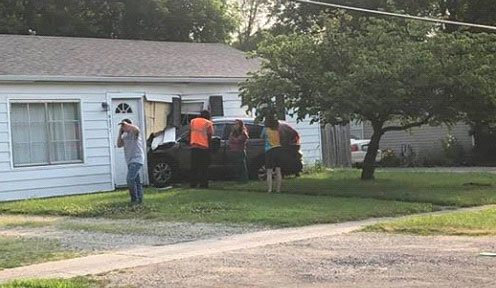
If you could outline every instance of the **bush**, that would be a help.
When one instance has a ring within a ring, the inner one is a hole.
[[[441,139],[441,144],[446,157],[447,163],[447,164],[451,166],[454,165],[461,165],[465,164],[465,154],[463,146],[459,143],[455,136],[448,134],[445,139]]]

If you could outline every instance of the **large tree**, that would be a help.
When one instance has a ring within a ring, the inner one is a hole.
[[[413,15],[423,16],[484,24],[488,24],[492,25],[496,24],[496,1],[490,0],[371,0],[367,1],[359,0],[322,0],[318,1],[352,6],[356,7],[405,13]],[[279,34],[285,34],[289,32],[308,31],[315,24],[322,24],[328,16],[333,15],[338,9],[310,4],[304,4],[298,3],[292,0],[273,0],[270,8],[271,16],[277,19],[276,24],[273,28],[274,33]],[[373,16],[373,15],[360,12],[350,12],[352,15],[364,17]],[[455,26],[449,26],[445,28],[449,31],[457,30],[461,27]],[[471,31],[481,31],[476,29],[471,29]]]
[[[28,34],[30,30],[36,31],[37,35],[93,37],[155,40],[208,42],[226,42],[230,40],[230,34],[235,30],[235,20],[229,12],[225,0],[68,0],[64,1],[56,0],[17,0],[0,0],[0,33],[15,34]]]
[[[392,21],[362,18],[357,21],[343,14],[326,22],[323,28],[306,33],[269,37],[259,47],[257,55],[263,59],[262,69],[242,86],[243,102],[251,108],[273,104],[275,98],[284,98],[284,105],[302,119],[309,115],[320,121],[335,124],[345,124],[351,121],[369,121],[373,128],[373,133],[362,171],[362,179],[372,179],[374,175],[374,164],[381,137],[387,132],[405,130],[426,124],[435,125],[443,123],[452,124],[466,116],[464,109],[470,106],[472,110],[493,108],[494,99],[492,77],[484,73],[494,72],[495,62],[488,49],[473,53],[473,47],[486,42],[485,47],[495,47],[495,37],[483,33],[475,41],[471,36],[459,34],[446,35],[437,31],[431,26],[416,22]],[[469,63],[472,57],[484,57],[485,68],[477,70],[480,65],[473,64],[463,68],[462,63]],[[484,103],[492,106],[483,106],[478,103]],[[389,123],[401,123],[396,126]],[[485,88],[478,88],[483,83]]]
[[[271,1],[267,0],[232,0],[233,4],[232,7],[234,12],[238,15],[239,21],[236,31],[235,40],[232,46],[244,51],[251,51],[256,49],[256,47],[263,37],[262,32],[270,22],[268,15],[268,10],[271,5]]]

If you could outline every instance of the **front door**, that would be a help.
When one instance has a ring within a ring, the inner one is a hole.
[[[120,126],[118,124],[124,119],[130,119],[134,125],[139,126],[141,131],[144,131],[142,127],[140,110],[139,99],[112,99],[112,129],[114,152],[114,174],[115,186],[118,187],[126,186],[127,165],[125,159],[123,148],[117,148],[117,137],[119,133]],[[143,170],[142,173],[142,183],[143,179]]]

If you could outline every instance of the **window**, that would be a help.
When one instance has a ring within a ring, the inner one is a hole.
[[[250,140],[251,139],[260,139],[261,137],[261,132],[263,127],[259,125],[254,125],[248,124],[246,125],[247,127]]]
[[[116,108],[115,113],[118,114],[122,114],[133,113],[132,108],[126,103],[120,103]]]
[[[213,136],[220,137],[222,140],[223,133],[224,135],[225,124],[214,124],[214,132]]]
[[[47,102],[45,103],[12,103],[10,113],[14,167],[46,165],[50,165],[66,163],[82,162],[82,148],[81,123],[79,109],[79,103],[71,102]]]

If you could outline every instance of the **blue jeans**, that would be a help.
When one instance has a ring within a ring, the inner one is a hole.
[[[128,165],[127,184],[128,186],[131,199],[131,202],[142,203],[143,197],[143,189],[140,177],[140,172],[142,168],[143,165],[139,163],[129,163]]]

